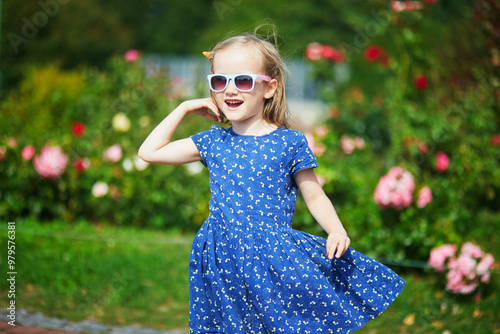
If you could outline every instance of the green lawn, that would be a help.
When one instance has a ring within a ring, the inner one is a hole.
[[[92,225],[85,223],[68,224],[63,222],[44,224],[32,222],[16,222],[16,307],[42,312],[46,315],[73,320],[91,319],[106,324],[134,324],[146,327],[162,329],[187,328],[189,311],[188,300],[188,260],[192,235],[184,236],[161,231],[151,231],[128,227],[115,227]],[[359,333],[448,333],[500,333],[500,320],[497,313],[500,308],[498,273],[493,274],[491,283],[482,290],[481,301],[473,296],[455,296],[444,291],[444,277],[425,270],[394,267],[408,283],[399,298],[383,315],[366,325]],[[7,229],[3,224],[0,240],[0,251],[7,255]],[[7,305],[8,301],[6,280],[2,278],[0,288],[2,305]],[[6,255],[0,257],[2,268],[6,268]]]

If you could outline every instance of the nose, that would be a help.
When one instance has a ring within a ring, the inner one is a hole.
[[[226,93],[233,94],[237,94],[238,91],[237,90],[234,84],[234,83],[233,79],[230,79],[227,87],[226,88]]]

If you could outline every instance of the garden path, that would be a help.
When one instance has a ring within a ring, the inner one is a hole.
[[[15,326],[8,325],[7,309],[2,309],[0,316],[0,334],[75,334],[92,333],[99,334],[103,333],[108,334],[187,334],[188,330],[174,330],[166,331],[142,328],[135,326],[119,326],[103,325],[96,322],[87,320],[79,322],[72,322],[60,319],[47,317],[40,313],[29,313],[23,309],[17,310]]]

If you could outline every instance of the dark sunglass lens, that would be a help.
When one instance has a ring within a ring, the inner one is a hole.
[[[222,90],[225,88],[226,84],[226,78],[223,76],[214,76],[213,78],[212,76],[211,83],[212,89],[217,90]]]
[[[244,90],[248,90],[252,89],[253,83],[253,78],[247,75],[240,75],[235,78],[235,84],[238,89]]]

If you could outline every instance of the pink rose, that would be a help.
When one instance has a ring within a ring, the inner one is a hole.
[[[346,154],[350,154],[353,153],[356,147],[356,142],[352,139],[350,137],[343,135],[340,139],[340,144],[342,148]]]
[[[68,157],[64,154],[59,146],[51,147],[47,145],[42,148],[40,155],[33,158],[33,164],[37,172],[42,178],[49,179],[54,179],[60,176],[64,171],[66,167],[68,161]]]
[[[427,186],[423,186],[425,187],[421,188],[418,195],[417,204],[418,207],[421,208],[425,207],[426,205],[432,201],[432,193],[429,187]]]
[[[115,144],[105,150],[104,153],[104,158],[112,162],[118,162],[122,157],[122,149],[120,145],[119,144]]]
[[[430,254],[429,265],[436,269],[436,271],[441,272],[445,270],[444,266],[446,259],[450,258],[454,256],[457,250],[457,246],[450,244],[445,244],[441,246],[432,249]]]
[[[315,128],[314,131],[315,132],[317,136],[321,137],[321,138],[326,136],[328,132],[328,128],[324,126],[319,126]]]
[[[442,151],[438,151],[436,154],[436,164],[435,166],[437,171],[439,172],[443,172],[447,170],[449,166],[450,162],[450,160],[448,156],[443,152]]]
[[[22,158],[25,160],[31,160],[35,153],[35,149],[33,145],[27,145],[29,146],[24,147],[22,151]]]
[[[328,45],[323,45],[322,47],[321,54],[322,58],[336,62],[341,62],[345,61],[345,57],[344,57],[343,53]]]
[[[453,263],[454,268],[458,269],[462,274],[466,278],[471,280],[475,278],[476,274],[475,267],[476,269],[476,261],[471,257],[466,254],[462,253]],[[450,263],[450,268],[452,268],[451,265]]]
[[[412,174],[400,167],[392,167],[386,175],[382,176],[379,181],[375,190],[374,197],[375,201],[381,208],[385,209],[391,207],[393,207],[399,210],[410,205],[412,201],[412,195],[415,185]]]
[[[462,246],[461,251],[462,254],[475,258],[481,258],[485,255],[484,254],[480,247],[470,242],[467,242]]]
[[[354,138],[356,148],[362,150],[365,148],[365,142],[363,138],[359,137],[355,137],[355,140]]]
[[[476,268],[476,271],[478,275],[484,275],[489,274],[488,272],[491,267],[493,266],[494,262],[494,257],[491,255],[493,254],[488,253],[487,255],[482,258]]]
[[[307,47],[305,51],[305,55],[306,59],[313,61],[315,61],[321,59],[322,55],[322,45],[318,43],[310,43]]]
[[[140,56],[140,55],[139,51],[132,49],[130,50],[129,50],[125,53],[124,58],[127,62],[134,62],[138,60]]]
[[[489,283],[490,279],[490,273],[488,272],[484,273],[486,274],[481,275],[480,281],[483,283]]]

